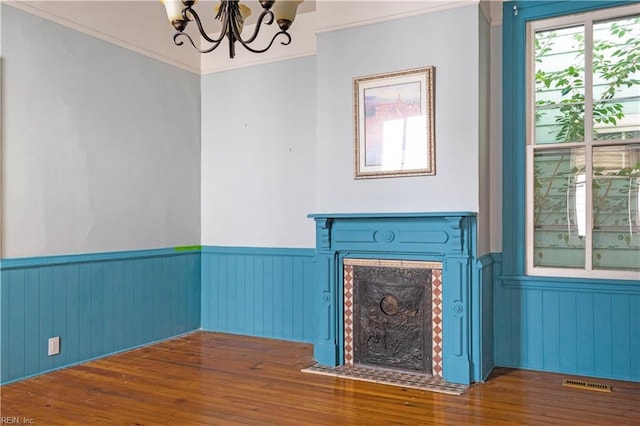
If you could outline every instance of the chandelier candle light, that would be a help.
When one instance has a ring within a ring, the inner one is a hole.
[[[248,39],[242,39],[241,34],[245,20],[251,13],[251,9],[237,0],[223,0],[215,7],[216,19],[222,21],[222,29],[219,35],[213,38],[206,33],[203,27],[201,19],[193,7],[198,0],[160,0],[165,6],[169,20],[173,26],[177,30],[173,37],[175,44],[179,46],[184,42],[177,39],[183,36],[187,38],[195,50],[201,53],[208,53],[216,49],[226,36],[229,42],[229,54],[231,58],[235,58],[235,43],[238,42],[248,50],[254,53],[262,53],[267,51],[273,44],[276,38],[282,35],[285,39],[280,43],[287,46],[291,41],[291,35],[287,32],[294,20],[298,5],[304,0],[287,1],[283,0],[259,1],[263,9],[258,17],[253,34]],[[262,24],[271,25],[275,19],[280,29],[272,38],[269,44],[264,49],[255,49],[249,45],[256,40]],[[202,38],[210,45],[201,49],[196,44],[191,36],[184,32],[189,21],[194,21]]]

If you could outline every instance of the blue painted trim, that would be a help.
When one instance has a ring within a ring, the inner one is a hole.
[[[504,270],[507,275],[524,275],[526,250],[525,243],[525,182],[526,176],[525,157],[526,89],[525,85],[526,23],[533,20],[543,19],[556,16],[637,3],[637,1],[513,1],[504,3],[503,8],[503,169],[502,177],[503,187],[503,238]],[[513,13],[514,5],[518,10],[517,15]]]
[[[49,266],[75,264],[81,263],[125,260],[134,258],[139,259],[157,257],[183,255],[190,255],[199,250],[177,250],[174,248],[161,248],[155,249],[109,252],[63,255],[17,258],[6,258],[0,259],[0,270],[4,270],[30,268],[41,266]]]
[[[2,386],[45,374],[75,366],[114,355],[127,352],[152,345],[186,336],[198,331],[199,330],[190,330],[190,331],[165,338],[159,339],[141,344],[124,349],[105,354],[91,358],[68,364],[32,374],[26,375],[26,376],[2,382]]]
[[[503,6],[503,24],[506,20],[505,17],[519,21],[529,22],[528,21],[544,19],[565,15],[586,12],[601,9],[629,5],[639,2],[636,0],[566,0],[561,1],[533,0],[506,1]],[[514,5],[518,8],[518,15],[514,17],[513,10]]]
[[[482,270],[482,269],[493,265],[495,262],[494,254],[492,253],[488,253],[478,258],[476,264],[477,269]]]
[[[494,309],[493,294],[496,276],[494,270],[495,259],[493,253],[488,253],[477,259],[474,272],[471,301],[472,299],[472,321],[471,330],[474,366],[474,377],[476,381],[485,381],[488,377],[495,366],[494,361]]]
[[[573,292],[604,293],[626,294],[633,295],[640,295],[640,281],[626,280],[586,279],[572,278],[536,277],[532,276],[508,276],[502,275],[500,280],[505,288],[518,288],[532,290],[547,290]]]

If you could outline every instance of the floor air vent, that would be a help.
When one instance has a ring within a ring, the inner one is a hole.
[[[562,386],[583,389],[594,391],[603,392],[612,392],[611,385],[588,382],[578,380],[564,379],[562,385]]]

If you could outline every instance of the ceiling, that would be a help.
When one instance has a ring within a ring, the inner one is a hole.
[[[299,6],[296,20],[290,31],[293,40],[290,46],[281,46],[277,43],[265,54],[257,55],[238,49],[236,58],[230,60],[224,46],[209,54],[202,56],[187,46],[175,46],[173,42],[174,29],[167,20],[163,5],[157,0],[87,0],[59,1],[1,0],[6,4],[151,57],[199,74],[213,72],[278,60],[315,54],[315,34],[413,15],[433,12],[451,8],[479,4],[491,22],[500,22],[502,0],[486,2],[475,0],[437,0],[381,1],[351,0],[347,1],[327,0],[306,0]],[[201,0],[194,6],[201,16],[207,32],[214,34],[220,31],[220,23],[214,19],[214,7],[218,0]],[[251,7],[253,12],[245,25],[251,32],[250,26],[254,24],[262,9],[257,1],[247,0],[243,2]],[[256,42],[257,46],[266,46],[276,29],[264,28]],[[195,35],[193,23],[187,31]]]

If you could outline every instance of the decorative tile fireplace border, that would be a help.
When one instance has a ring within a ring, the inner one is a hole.
[[[432,312],[431,322],[432,330],[432,373],[434,377],[442,378],[442,322],[441,275],[442,263],[438,262],[412,261],[377,259],[363,259],[345,258],[343,262],[344,312],[344,365],[349,366],[354,366],[353,307],[354,292],[353,287],[353,266],[390,267],[424,269],[431,269],[433,273],[431,294]]]
[[[442,350],[442,343],[443,339],[442,334],[442,271],[441,267],[437,269],[433,268],[432,285],[432,340],[433,344],[432,361],[433,361],[432,372],[433,376],[442,378],[442,361],[443,357]]]
[[[465,384],[483,380],[487,372],[482,369],[484,353],[489,353],[492,340],[483,341],[483,331],[487,330],[489,317],[483,317],[482,304],[487,297],[484,293],[479,276],[476,250],[477,222],[475,213],[465,212],[447,212],[443,213],[378,213],[310,214],[316,224],[315,285],[314,357],[318,364],[332,367],[344,365],[349,356],[345,351],[344,318],[344,287],[343,260],[350,258],[437,262],[442,264],[441,275],[437,278],[441,292],[434,292],[431,297],[440,297],[438,318],[441,322],[441,329],[435,332],[432,338],[441,343],[441,363],[434,368],[446,382]]]

